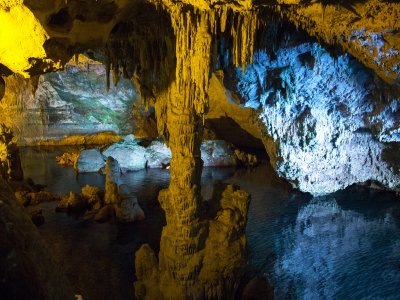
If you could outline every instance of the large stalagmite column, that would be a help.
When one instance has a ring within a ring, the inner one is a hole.
[[[135,293],[138,298],[155,299],[228,299],[233,297],[246,265],[246,238],[244,232],[247,219],[247,212],[250,196],[246,193],[233,186],[220,186],[213,197],[211,213],[205,211],[200,191],[200,184],[202,165],[200,151],[203,129],[203,118],[208,109],[208,88],[211,69],[211,54],[216,42],[216,28],[226,28],[226,10],[220,12],[199,10],[179,3],[169,7],[176,40],[176,70],[174,79],[167,89],[157,96],[158,108],[157,112],[159,129],[165,135],[172,152],[172,158],[170,167],[171,179],[169,188],[161,191],[158,198],[165,212],[167,224],[163,229],[158,260],[148,245],[144,245],[136,254],[136,272]],[[240,15],[233,22],[232,31],[234,42],[234,52],[233,59],[235,64],[248,61],[248,54],[253,49],[252,28],[241,29],[244,20],[251,20]]]
[[[200,153],[200,147],[202,140],[202,116],[206,110],[208,101],[207,96],[208,83],[210,71],[210,60],[211,36],[209,30],[209,23],[206,14],[197,14],[187,11],[175,16],[173,21],[176,37],[177,56],[176,79],[168,91],[167,128],[169,135],[169,143],[172,153],[172,157],[170,169],[171,179],[169,189],[161,192],[159,198],[166,215],[168,225],[164,230],[161,245],[162,251],[166,254],[163,258],[164,267],[170,270],[177,280],[191,280],[191,276],[195,276],[197,263],[192,261],[195,253],[203,247],[205,236],[205,227],[202,223],[202,205],[200,191],[200,181],[202,165]],[[168,256],[168,253],[179,255]]]

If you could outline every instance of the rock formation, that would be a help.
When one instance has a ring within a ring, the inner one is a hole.
[[[117,87],[113,86],[106,92],[106,66],[98,61],[81,54],[66,64],[64,71],[39,75],[29,79],[17,74],[12,75],[5,78],[6,91],[0,105],[0,113],[4,116],[2,122],[13,130],[17,140],[18,145],[30,145],[48,139],[58,139],[73,135],[85,135],[99,132],[112,131],[116,134],[122,135],[130,133],[133,125],[130,116],[130,111],[134,102],[138,100],[138,96],[132,82],[121,78]]]
[[[398,106],[400,99],[400,88],[389,85],[366,69],[350,56],[345,54],[334,57],[321,46],[302,37],[297,33],[288,34],[288,39],[294,41],[289,44],[283,41],[277,45],[275,52],[260,51],[255,54],[254,63],[243,72],[237,70],[238,82],[235,88],[247,104],[261,110],[260,117],[265,127],[264,140],[272,164],[280,176],[289,180],[295,187],[315,195],[333,192],[355,183],[376,182],[387,188],[396,190],[400,188],[400,180],[397,161],[400,138],[398,131],[400,120],[400,113]]]
[[[63,275],[62,271],[51,258],[50,254],[37,230],[21,205],[16,201],[10,188],[0,176],[0,232],[1,242],[0,247],[2,254],[0,260],[0,293],[2,298],[7,299],[69,299],[73,298],[73,293]]]

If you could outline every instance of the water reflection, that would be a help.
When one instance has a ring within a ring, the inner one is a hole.
[[[277,288],[276,294],[278,298],[285,297],[290,291],[295,298],[304,299],[398,299],[398,287],[400,283],[400,232],[394,211],[399,209],[399,203],[392,199],[390,208],[374,211],[374,216],[370,216],[368,207],[363,202],[364,212],[343,209],[338,203],[343,202],[359,202],[357,206],[360,211],[362,198],[347,198],[347,192],[342,192],[331,196],[315,198],[299,210],[294,224],[284,224],[281,233],[273,237],[275,250],[277,257],[272,269],[269,271],[273,278]],[[353,192],[362,188],[354,187],[347,190],[351,196],[366,194]]]
[[[202,179],[202,192],[205,199],[211,198],[212,184],[215,179],[237,184],[252,195],[246,231],[249,251],[249,268],[254,273],[265,274],[273,285],[277,299],[399,299],[398,290],[400,283],[400,200],[394,194],[354,187],[325,197],[314,198],[292,191],[284,181],[280,180],[269,166],[262,166],[252,170],[204,168]],[[79,218],[75,219],[62,214],[54,214],[54,202],[42,205],[46,221],[40,230],[59,262],[65,267],[67,275],[77,292],[82,294],[85,299],[132,299],[134,295],[132,284],[134,280],[134,253],[146,242],[158,254],[162,227],[165,223],[164,213],[157,201],[158,191],[169,185],[169,171],[153,169],[124,174],[122,179],[138,197],[141,207],[145,210],[146,220],[134,224],[119,226],[110,223],[98,224]],[[72,169],[62,169],[55,162],[54,157],[58,154],[32,150],[21,151],[24,172],[36,182],[48,185],[48,190],[65,194],[71,190],[79,192],[81,186],[88,184],[104,186],[104,177],[99,174],[76,175]]]

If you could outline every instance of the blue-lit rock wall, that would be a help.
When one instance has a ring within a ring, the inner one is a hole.
[[[237,91],[246,102],[242,105],[260,110],[260,118],[266,129],[264,140],[273,166],[279,174],[301,190],[316,195],[329,193],[346,187],[355,183],[361,183],[369,181],[377,182],[390,189],[400,189],[400,88],[386,84],[349,55],[342,55],[334,57],[318,44],[313,42],[302,42],[282,47],[273,52],[259,51],[255,54],[253,63],[244,72],[237,70]]]

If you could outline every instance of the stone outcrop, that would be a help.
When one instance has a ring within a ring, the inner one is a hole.
[[[0,124],[0,175],[3,179],[8,180],[23,180],[23,173],[19,156],[19,151],[16,145],[15,141],[14,136],[10,128],[1,123]]]
[[[209,109],[210,77],[215,68],[238,67],[238,89],[243,99],[230,98],[239,105],[260,110],[264,142],[276,171],[302,190],[317,194],[323,194],[360,181],[374,180],[393,190],[399,188],[398,137],[399,25],[397,21],[400,5],[392,1],[367,0],[362,2],[281,0],[259,1],[159,0],[134,2],[126,1],[105,2],[73,1],[41,2],[35,1],[5,0],[0,3],[1,32],[5,37],[0,47],[0,74],[13,80],[12,71],[27,77],[61,68],[73,54],[93,48],[104,47],[106,90],[112,89],[110,81],[117,85],[121,78],[128,78],[135,83],[145,106],[154,104],[159,134],[163,135],[172,154],[170,165],[171,180],[169,188],[160,192],[159,199],[166,214],[167,224],[163,230],[158,258],[146,245],[137,253],[136,266],[137,270],[136,294],[138,298],[197,299],[207,298],[220,299],[233,297],[243,270],[246,253],[244,231],[249,195],[230,186],[215,197],[221,202],[207,212],[200,191],[200,177],[203,164],[200,151],[206,114]],[[364,70],[348,56],[337,55],[335,60],[319,46],[309,42],[300,44],[280,29],[280,18],[288,20],[328,44],[342,47],[366,66],[373,69],[388,85]],[[106,168],[107,176],[105,202],[109,205],[121,205],[117,182],[120,170],[110,156]],[[126,158],[134,152],[124,150],[120,167],[142,168],[146,160],[144,152],[137,153],[139,157]],[[69,109],[48,85],[40,85],[60,109]],[[126,147],[116,144],[105,150],[107,158],[117,147]],[[41,82],[36,78],[29,81],[34,91]],[[251,67],[245,68],[253,62],[253,51],[258,48],[267,48],[258,52]],[[98,118],[90,112],[91,121],[97,122]],[[261,24],[270,30],[259,31]],[[134,165],[123,167],[125,160]],[[259,41],[255,37],[266,33]],[[127,203],[134,204],[132,198]]]
[[[157,112],[159,132],[165,136],[172,153],[170,168],[171,178],[169,188],[159,192],[159,200],[166,214],[167,225],[163,228],[158,263],[154,253],[148,246],[144,246],[137,252],[135,292],[138,298],[151,299],[157,298],[174,299],[201,299],[208,298],[221,299],[228,298],[235,294],[238,283],[243,275],[246,255],[246,243],[244,232],[249,195],[242,191],[226,188],[235,195],[229,195],[230,205],[225,202],[223,193],[216,194],[220,202],[221,211],[215,221],[209,221],[205,214],[200,192],[200,182],[202,163],[200,149],[202,138],[204,116],[208,109],[208,92],[211,67],[211,46],[216,40],[216,31],[221,27],[223,32],[232,26],[233,49],[233,62],[237,65],[244,65],[251,60],[251,54],[254,43],[251,29],[258,23],[252,11],[238,16],[238,22],[234,24],[227,21],[228,10],[216,12],[205,9],[201,4],[201,10],[193,9],[181,3],[167,3],[166,7],[171,13],[171,21],[176,37],[176,66],[175,75],[167,89],[159,94]],[[227,256],[218,256],[219,251]],[[232,220],[236,227],[232,229]],[[229,257],[228,261],[220,257]]]
[[[246,269],[247,259],[246,238],[244,232],[247,220],[247,213],[250,197],[247,193],[232,185],[216,184],[214,188],[213,198],[209,201],[207,214],[210,219],[209,221],[204,220],[200,226],[202,234],[192,241],[202,245],[202,250],[196,251],[189,249],[190,264],[180,270],[180,277],[176,278],[179,267],[170,265],[174,261],[180,261],[183,256],[172,247],[174,241],[170,239],[174,236],[173,230],[178,229],[170,223],[163,230],[161,241],[161,249],[158,258],[152,249],[146,243],[135,254],[136,275],[135,290],[136,296],[141,299],[234,299],[239,283]],[[167,203],[162,203],[163,207],[167,208]]]
[[[82,150],[80,153],[76,161],[75,167],[78,172],[81,173],[97,172],[104,167],[106,163],[105,158],[97,147],[96,149]]]
[[[400,91],[398,87],[386,84],[348,54],[334,57],[321,46],[301,37],[298,33],[287,37],[296,42],[289,45],[277,44],[275,53],[260,51],[255,54],[254,63],[243,72],[237,72],[238,80],[236,88],[246,102],[261,110],[260,117],[264,127],[264,142],[272,163],[278,174],[291,182],[293,186],[315,195],[333,192],[355,183],[376,182],[389,189],[399,190],[400,186],[398,155],[400,136],[398,130],[400,123],[400,113],[398,104],[400,100]]]
[[[105,196],[104,200],[105,204],[109,204],[118,203],[118,186],[119,186],[121,170],[117,160],[111,157],[108,157],[106,163],[106,175],[105,192]]]
[[[146,152],[145,148],[139,145],[137,140],[130,142],[125,142],[117,143],[113,144],[103,151],[102,154],[106,157],[111,157],[118,161],[119,165],[122,170],[138,170],[146,168]]]
[[[116,217],[119,222],[124,223],[133,222],[137,220],[143,220],[145,216],[143,211],[139,205],[137,198],[129,191],[129,187],[124,184],[120,184],[120,179],[121,169],[117,161],[111,157],[108,157],[106,167],[106,179],[105,202],[106,206],[100,210],[98,214],[95,216],[95,220],[101,222],[109,216],[112,210],[115,212]]]
[[[306,5],[296,5],[289,8],[290,9],[281,8],[280,13],[287,18],[290,22],[304,29],[311,35],[328,44],[335,45],[341,48],[355,57],[359,61],[367,67],[372,69],[383,79],[389,83],[399,83],[400,77],[400,25],[398,21],[400,17],[400,4],[396,1],[366,0],[368,1],[305,1]]]
[[[201,158],[203,162],[203,166],[232,166],[236,165],[236,161],[233,150],[229,146],[225,141],[217,140],[218,141],[206,141],[201,144]]]
[[[74,295],[65,278],[62,270],[53,260],[42,238],[22,206],[16,201],[10,188],[0,176],[0,248],[2,254],[0,258],[0,293],[3,299],[71,299]]]
[[[74,165],[75,169],[80,173],[97,172],[105,166],[105,157],[109,156],[115,159],[120,166],[122,171],[135,171],[147,168],[165,168],[169,166],[172,156],[170,148],[163,142],[156,140],[152,142],[146,148],[139,144],[140,140],[133,138],[132,140],[115,143],[110,146],[101,152],[97,149],[83,150],[77,155],[77,159]],[[257,158],[253,155],[237,149],[223,140],[207,140],[202,142],[201,147],[201,157],[205,166],[213,166],[217,167],[242,165],[245,166],[254,166],[257,162]],[[70,155],[69,153],[65,153],[59,160],[68,162],[74,159],[74,155]]]

